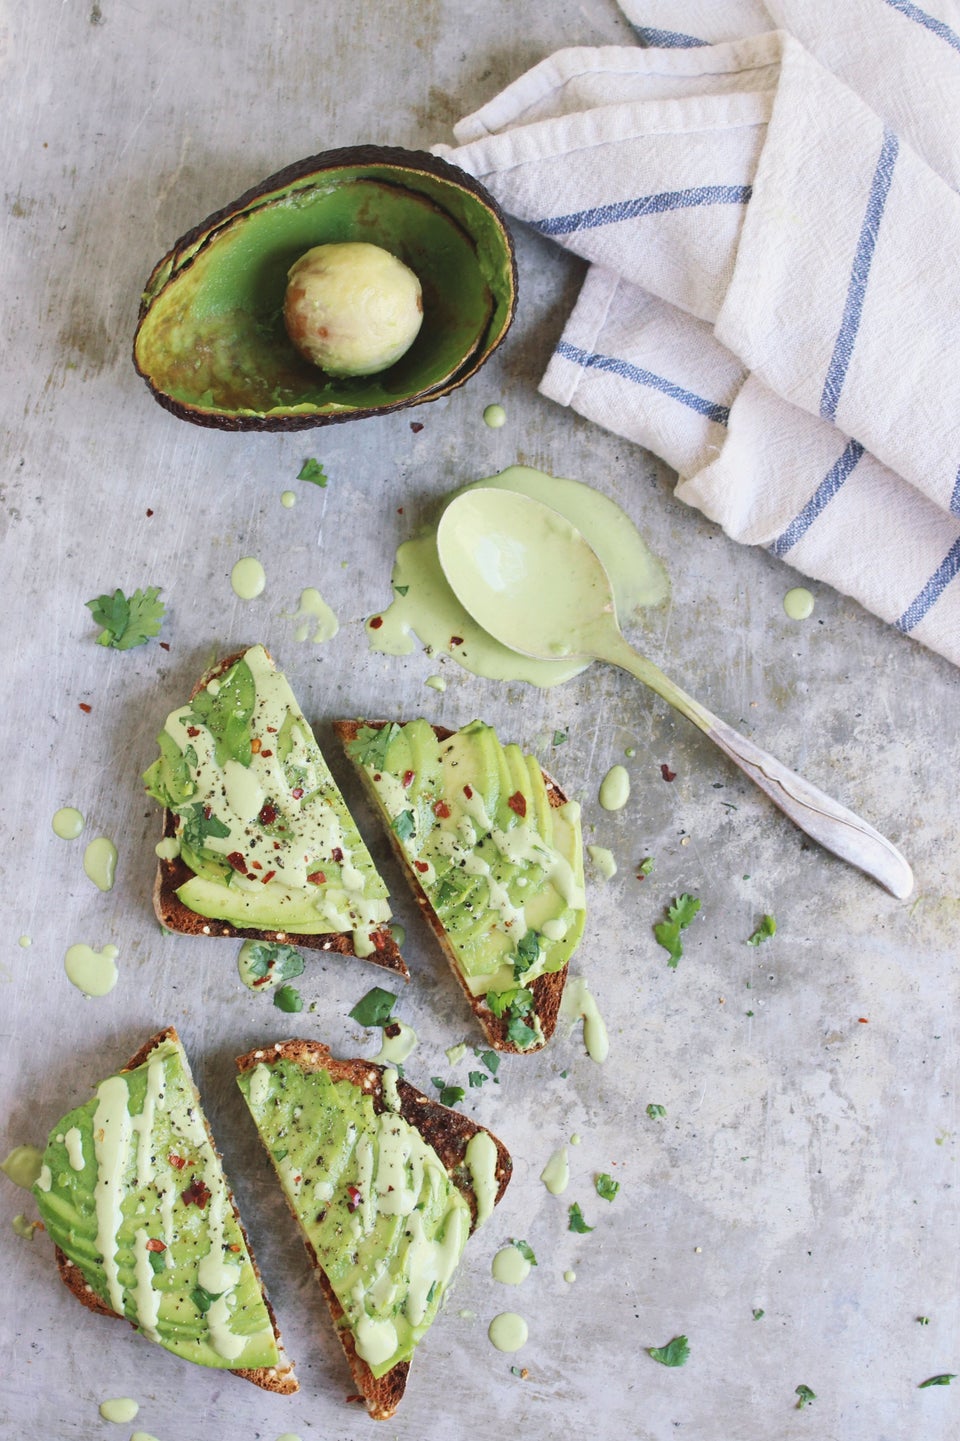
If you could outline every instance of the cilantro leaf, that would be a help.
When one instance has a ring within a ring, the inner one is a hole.
[[[766,913],[757,927],[747,940],[747,944],[757,948],[763,942],[773,937],[777,929],[775,917]]]
[[[684,1365],[688,1359],[690,1347],[686,1335],[679,1335],[670,1340],[665,1346],[648,1348],[648,1354],[656,1361],[668,1367],[678,1367]]]
[[[303,1009],[303,1000],[299,992],[292,986],[287,984],[280,987],[274,994],[274,1005],[279,1009],[287,1013],[296,1013]]]
[[[484,1071],[470,1071],[468,1074],[468,1083],[471,1088],[478,1088],[482,1086],[489,1077]]]
[[[537,1261],[534,1253],[531,1247],[525,1240],[519,1239],[513,1239],[512,1244],[529,1263],[533,1266],[537,1265]]]
[[[490,1073],[493,1077],[497,1074],[500,1063],[500,1056],[494,1051],[486,1049],[476,1049],[474,1053]]]
[[[595,1180],[595,1188],[598,1195],[609,1202],[614,1200],[620,1188],[619,1182],[615,1180],[607,1173],[600,1173]]]
[[[949,1385],[955,1377],[957,1373],[941,1373],[930,1377],[921,1383],[919,1383],[918,1389],[924,1389],[928,1387],[935,1386]]]
[[[202,850],[204,841],[207,836],[223,839],[230,835],[230,828],[216,816],[206,814],[206,808],[202,802],[195,802],[180,813],[183,820],[182,840],[191,850],[198,851]]]
[[[653,928],[656,940],[669,954],[668,966],[675,969],[683,953],[681,932],[688,927],[701,906],[700,900],[684,892],[670,904],[667,910],[667,920],[656,924]]]
[[[554,747],[556,747],[564,743],[568,737],[568,732],[565,730],[555,730],[552,743]]]
[[[388,747],[401,728],[394,723],[380,727],[360,726],[355,739],[347,745],[347,754],[361,765],[379,769],[383,768]]]
[[[269,979],[271,984],[288,981],[302,974],[306,964],[301,953],[294,947],[278,943],[256,941],[251,943],[247,956],[246,969],[252,979]]]
[[[763,1318],[765,1314],[765,1310],[762,1308],[754,1308],[752,1312],[753,1318],[755,1321]]]
[[[401,841],[409,840],[415,833],[416,827],[414,815],[412,810],[408,809],[399,813],[391,822],[391,828]]]
[[[462,1087],[444,1082],[441,1078],[435,1076],[431,1078],[433,1085],[440,1091],[439,1102],[445,1106],[452,1106],[463,1100],[465,1092]]]
[[[190,1294],[192,1300],[201,1314],[206,1315],[214,1301],[220,1298],[224,1293],[212,1293],[198,1283]]]
[[[514,960],[514,973],[517,978],[536,962],[540,954],[540,941],[538,933],[531,929],[523,935],[517,945]]]
[[[568,1230],[572,1232],[583,1234],[591,1232],[596,1228],[587,1224],[583,1217],[580,1207],[578,1203],[572,1203],[568,1208]]]
[[[161,587],[147,587],[145,591],[138,589],[128,598],[119,587],[111,594],[107,593],[86,602],[95,623],[103,628],[96,638],[96,644],[124,650],[144,644],[159,633],[166,605],[158,599]]]
[[[796,1405],[796,1409],[802,1409],[810,1402],[816,1398],[816,1395],[809,1386],[802,1384],[795,1387],[795,1394],[799,1397]]]
[[[328,480],[322,465],[314,457],[305,460],[296,479],[315,484],[323,489],[327,486]]]
[[[662,1104],[656,1103],[649,1103],[646,1107],[646,1113],[649,1118],[653,1119],[665,1117],[667,1113],[665,1108]]]
[[[506,1013],[517,994],[518,988],[499,992],[490,991],[486,993],[485,1004],[496,1017],[500,1018]]]
[[[361,1026],[368,1027],[384,1026],[389,1022],[397,996],[382,987],[373,987],[361,999],[349,1013],[350,1018],[358,1022]]]
[[[537,1031],[519,1016],[515,1014],[510,1014],[506,1030],[506,1039],[520,1049],[525,1050],[531,1047],[538,1039]]]
[[[155,1274],[162,1274],[166,1268],[166,1264],[165,1251],[159,1251],[150,1250],[147,1254],[152,1269]]]
[[[638,879],[647,877],[651,874],[654,868],[655,862],[653,856],[647,856],[638,864],[636,873]]]

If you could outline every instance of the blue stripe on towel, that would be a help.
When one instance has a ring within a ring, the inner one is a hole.
[[[535,229],[546,236],[556,236],[624,221],[647,215],[677,209],[717,204],[746,204],[751,197],[752,187],[748,185],[717,185],[697,187],[639,197],[547,219],[531,222]]]
[[[705,46],[709,43],[697,37],[680,32],[675,32],[654,27],[634,25],[634,27],[641,45],[657,48],[689,48]]]
[[[960,515],[960,469],[958,472],[950,502],[950,510],[954,513]]]
[[[770,550],[781,559],[797,544],[840,489],[864,453],[864,447],[852,438],[841,455],[821,482],[812,496],[802,510],[772,544]]]
[[[842,388],[859,329],[866,289],[882,216],[889,191],[899,147],[897,136],[885,127],[882,147],[874,174],[851,274],[844,311],[827,374],[820,403],[820,415],[834,421]]]
[[[960,36],[945,23],[926,12],[908,0],[885,0],[885,2],[900,13],[906,18],[917,23],[926,28],[956,50],[960,52]]]
[[[636,384],[654,389],[666,395],[717,423],[726,426],[729,419],[729,408],[701,397],[655,373],[633,365],[621,358],[588,352],[561,339],[556,348],[556,354],[587,369],[597,369],[620,376]]]
[[[908,634],[926,615],[940,597],[947,586],[960,572],[960,536],[954,542],[940,566],[910,605],[894,623],[897,629]]]

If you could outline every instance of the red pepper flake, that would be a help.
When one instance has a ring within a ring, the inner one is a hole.
[[[294,799],[299,799],[303,797],[304,792],[302,787],[295,787],[291,792],[291,794]]]
[[[663,780],[668,783],[673,781],[676,777],[676,773],[670,769],[666,763],[662,763],[660,769]]]
[[[440,819],[450,818],[451,812],[450,806],[443,800],[439,800],[434,803],[433,810],[436,817]]]
[[[261,747],[261,740],[257,737],[252,738],[250,743],[251,751],[254,755],[260,753]]]
[[[376,950],[381,951],[386,947],[387,937],[383,931],[378,931],[371,934],[370,938]]]
[[[147,518],[151,518],[154,514],[153,508],[146,508],[146,514]]]
[[[375,630],[381,628],[383,624],[383,616],[374,616],[368,623],[369,629]]]
[[[265,873],[260,879],[263,884],[268,884],[276,875],[276,870],[272,870]]]
[[[473,788],[468,784],[463,786],[463,793],[467,799],[472,799],[473,795]]]
[[[518,791],[508,798],[508,806],[512,810],[521,818],[525,817],[527,808],[525,795]]]
[[[456,635],[450,636],[450,646],[458,646],[463,645],[464,641],[463,637]]]
[[[180,1195],[185,1205],[195,1204],[203,1211],[211,1196],[211,1191],[200,1177],[194,1177],[189,1185]]]
[[[92,707],[89,703],[78,702],[79,709],[86,714],[90,714],[92,711]]]
[[[419,434],[424,428],[424,424],[420,422],[410,422],[410,430],[415,434]]]
[[[263,749],[260,752],[261,756],[266,759],[273,757],[273,750]]]
[[[868,1018],[862,1017],[858,1017],[858,1023],[865,1024],[869,1024]]]
[[[307,876],[308,883],[315,884],[325,884],[326,880],[325,872],[319,870]]]
[[[227,855],[226,859],[231,868],[242,874],[247,874],[247,865],[243,854],[239,852],[232,852]]]
[[[212,806],[206,805],[203,810],[203,815],[206,820],[210,820],[212,817]]]
[[[266,726],[265,728],[268,734],[277,734],[277,728],[272,726]]]
[[[167,1158],[170,1165],[178,1170],[182,1170],[187,1164],[187,1160],[176,1153],[169,1153]]]
[[[187,727],[187,732],[188,736],[192,738],[197,736],[200,732],[199,728],[191,725]]]
[[[151,1238],[147,1240],[145,1248],[148,1252],[163,1253],[167,1248],[164,1242],[157,1238]]]
[[[170,644],[163,641],[157,642],[161,648],[168,652],[169,652],[170,648]]]
[[[255,860],[251,862],[252,869],[262,870],[263,866],[261,862]]]
[[[264,826],[269,826],[276,822],[278,815],[277,809],[273,803],[268,801],[264,803],[259,813],[258,818],[260,824]]]
[[[429,863],[421,860],[417,860],[413,862],[416,870],[421,873],[426,873],[429,869]]]
[[[360,1190],[352,1184],[347,1186],[347,1208],[351,1213],[355,1212],[361,1203],[362,1197]]]
[[[413,782],[415,775],[415,770],[408,770],[404,772],[402,779],[402,784],[405,789]]]
[[[232,1243],[228,1245],[227,1249],[233,1253],[238,1253],[241,1251],[241,1247],[239,1243]]]
[[[331,853],[332,859],[337,864],[342,862],[344,858],[344,851],[339,847],[334,847]]]

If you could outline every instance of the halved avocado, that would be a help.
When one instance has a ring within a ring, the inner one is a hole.
[[[429,153],[368,145],[331,151],[303,159],[276,173],[184,235],[152,271],[144,290],[134,345],[134,363],[159,403],[178,417],[201,425],[230,430],[292,430],[383,413],[437,398],[465,382],[502,341],[512,320],[516,302],[516,265],[511,237],[497,203],[473,177]],[[282,313],[288,271],[296,260],[315,244],[363,240],[394,253],[419,277],[423,289],[424,321],[415,343],[399,361],[377,375],[334,378],[301,358],[287,336]]]

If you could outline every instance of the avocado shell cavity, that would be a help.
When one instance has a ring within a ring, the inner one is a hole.
[[[464,383],[501,343],[511,323],[516,303],[516,265],[511,237],[497,203],[472,176],[425,152],[367,145],[331,151],[301,160],[274,174],[184,235],[152,271],[144,290],[134,344],[134,363],[159,403],[178,417],[201,425],[230,430],[293,430],[384,413],[437,398]],[[378,375],[334,378],[300,358],[287,336],[282,313],[287,271],[314,244],[363,239],[393,252],[418,275],[423,289],[424,321],[414,346],[395,364]]]

